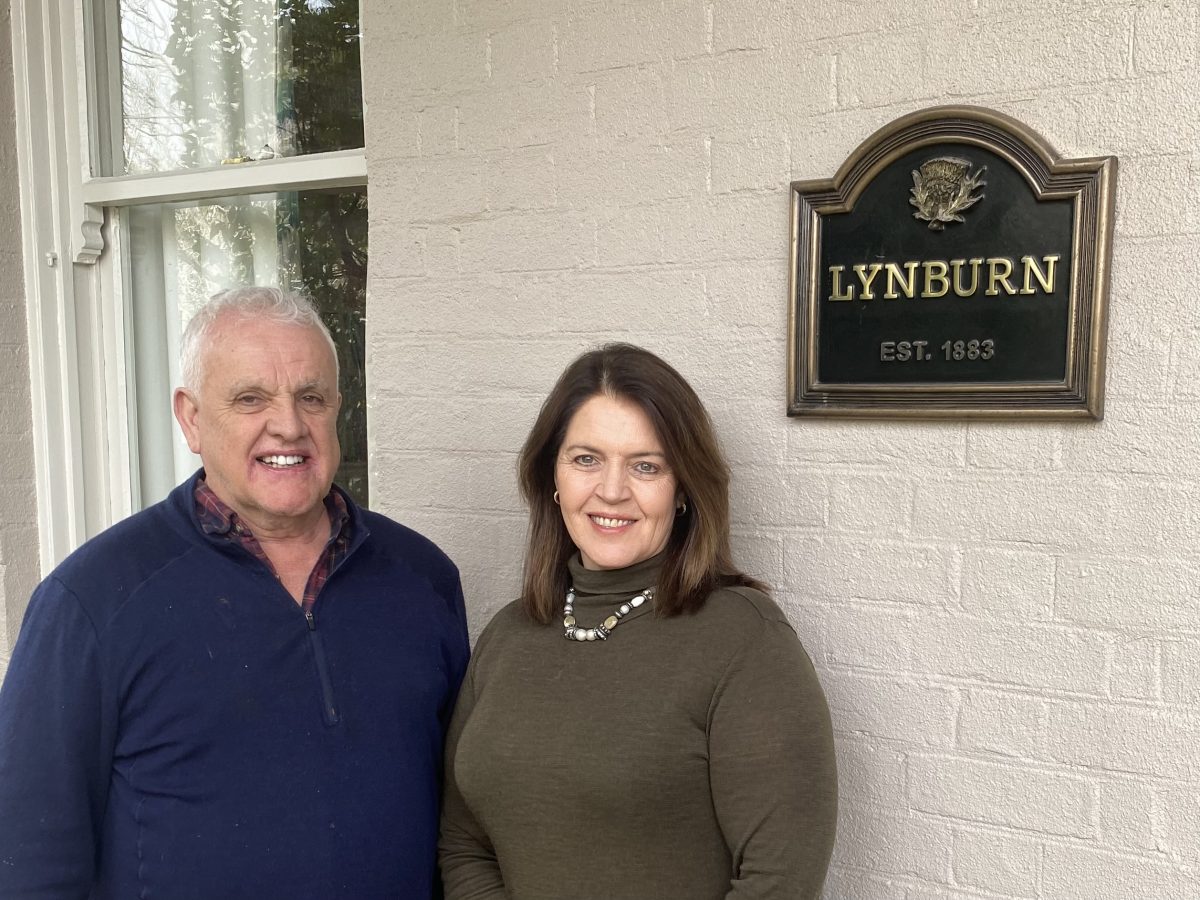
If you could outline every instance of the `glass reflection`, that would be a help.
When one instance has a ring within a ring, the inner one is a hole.
[[[367,194],[363,188],[334,191],[312,191],[220,198],[214,201],[134,206],[124,211],[130,250],[139,465],[143,505],[158,500],[199,465],[173,423],[166,384],[178,385],[178,346],[183,327],[205,300],[221,289],[240,284],[272,284],[306,293],[316,303],[337,344],[343,400],[338,425],[343,461],[336,478],[363,506],[368,504],[366,436],[365,297],[367,254]]]
[[[337,150],[363,146],[358,0],[120,0],[124,170],[128,174],[178,170]]]

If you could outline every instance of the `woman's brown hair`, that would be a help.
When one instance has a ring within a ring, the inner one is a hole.
[[[521,451],[518,466],[520,489],[530,511],[522,596],[523,609],[535,620],[547,625],[557,612],[570,585],[567,562],[575,549],[554,499],[556,459],[572,417],[586,401],[600,394],[630,402],[641,408],[654,427],[688,508],[675,518],[654,600],[659,615],[669,616],[698,610],[713,589],[734,584],[766,588],[734,567],[729,544],[728,470],[707,411],[691,387],[675,369],[652,353],[634,345],[614,342],[583,354],[565,370],[547,398]]]

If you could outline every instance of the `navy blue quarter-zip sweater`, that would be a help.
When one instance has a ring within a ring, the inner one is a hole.
[[[350,550],[323,587],[309,618],[266,568],[235,543],[200,532],[193,509],[194,476],[163,501],[106,531],[77,550],[39,586],[32,599],[0,695],[0,898],[154,898],[427,899],[433,891],[443,737],[469,653],[458,570],[433,544],[413,531],[349,503],[353,538]]]

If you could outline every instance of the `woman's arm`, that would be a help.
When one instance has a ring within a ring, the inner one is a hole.
[[[491,842],[471,812],[458,788],[455,767],[458,744],[462,731],[470,717],[475,701],[475,662],[473,658],[462,685],[447,737],[445,757],[445,786],[439,846],[439,859],[445,900],[507,900],[503,878]]]
[[[819,898],[833,846],[837,811],[836,763],[828,708],[812,664],[792,629],[783,621],[764,620],[758,637],[747,642],[732,659],[716,691],[709,717],[709,767],[715,810],[732,857],[733,875],[728,900],[813,900]]]

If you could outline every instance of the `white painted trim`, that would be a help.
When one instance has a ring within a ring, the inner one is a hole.
[[[73,63],[63,65],[63,28],[57,12],[64,8],[50,0],[13,0],[11,7],[18,172],[21,188],[23,266],[27,312],[40,563],[44,574],[86,537],[80,415],[78,407],[79,390],[75,348],[75,278],[70,254],[68,172],[61,85],[64,72],[75,71]]]
[[[82,185],[82,196],[85,203],[101,207],[202,199],[236,194],[263,193],[321,188],[341,188],[365,184],[367,180],[365,154],[362,148],[328,153],[249,162],[201,169],[144,175],[89,179]]]
[[[107,361],[103,376],[108,415],[105,439],[108,445],[106,477],[108,520],[103,527],[127,516],[142,507],[139,468],[138,447],[132,410],[136,409],[133,348],[129,330],[132,319],[131,299],[124,286],[129,284],[127,250],[115,231],[114,223],[109,220],[106,224],[105,246],[110,250],[102,255],[96,268],[99,294],[104,299],[103,359]]]
[[[69,246],[72,261],[91,265],[97,262],[103,249],[102,229],[104,220],[103,208],[87,205],[81,194],[82,181],[90,172],[90,151],[88,105],[94,96],[94,84],[83,48],[89,28],[85,23],[84,4],[79,2],[58,4],[64,19],[59,28],[61,53],[60,78],[56,99],[63,111],[61,122],[62,130],[61,163],[66,166],[64,185],[69,210],[73,213],[74,222]]]

